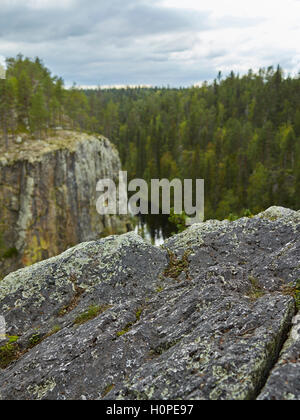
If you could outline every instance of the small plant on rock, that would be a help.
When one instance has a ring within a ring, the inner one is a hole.
[[[101,314],[102,313],[111,308],[113,306],[107,305],[103,305],[99,306],[95,305],[92,305],[85,311],[76,318],[73,323],[75,325],[81,325],[95,318]]]

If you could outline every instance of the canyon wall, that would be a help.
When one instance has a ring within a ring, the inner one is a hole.
[[[125,233],[129,228],[127,220],[114,216],[100,216],[96,210],[96,185],[99,179],[108,177],[117,180],[121,165],[117,150],[106,138],[71,132],[62,131],[46,140],[27,140],[14,145],[7,151],[0,153],[0,277],[16,269],[56,255],[78,243],[95,239],[114,233]]]

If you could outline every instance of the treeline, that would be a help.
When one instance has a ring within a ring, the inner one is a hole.
[[[281,205],[296,209],[300,209],[300,77],[285,77],[280,67],[276,68],[261,69],[256,75],[251,71],[242,77],[233,73],[223,79],[220,73],[213,83],[186,89],[133,89],[98,91],[88,91],[90,121],[93,121],[93,129],[102,133],[112,139],[117,145],[125,168],[129,171],[130,177],[153,178],[204,178],[206,191],[206,218],[218,218],[235,217],[258,212],[272,205]]]
[[[58,126],[72,129],[79,128],[83,129],[83,119],[86,127],[86,122],[88,118],[88,101],[85,94],[74,88],[69,90],[65,89],[63,79],[56,76],[52,76],[50,71],[46,68],[38,57],[34,61],[19,55],[15,58],[10,58],[6,60],[6,79],[0,81],[0,130],[4,144],[8,147],[10,139],[14,139],[18,133],[28,133],[40,138],[47,134],[48,130]]]
[[[6,94],[1,93],[0,100],[2,130],[12,133],[22,129],[40,133],[55,125],[104,134],[117,145],[124,167],[129,173],[130,178],[143,178],[147,180],[154,178],[204,178],[206,191],[206,218],[223,218],[258,212],[272,205],[280,205],[300,209],[300,77],[285,77],[281,68],[262,69],[257,73],[250,71],[243,77],[233,73],[223,79],[221,72],[212,84],[204,83],[202,87],[176,89],[166,88],[148,88],[97,90],[81,91],[76,88],[65,90],[62,79],[52,76],[39,60],[32,61],[19,56],[15,59],[9,59],[5,86]],[[3,97],[7,99],[3,112]]]

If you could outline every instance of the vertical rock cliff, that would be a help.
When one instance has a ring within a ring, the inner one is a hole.
[[[99,179],[108,177],[117,180],[121,165],[117,151],[111,143],[103,137],[95,137],[72,132],[60,132],[57,136],[50,138],[45,141],[29,140],[0,155],[0,277],[8,272],[20,267],[25,266],[58,254],[70,247],[80,242],[92,240],[110,233],[123,233],[127,231],[126,220],[115,216],[109,217],[99,215],[96,210],[96,185]]]

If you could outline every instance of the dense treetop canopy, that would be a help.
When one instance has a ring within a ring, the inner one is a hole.
[[[0,120],[3,145],[13,142],[16,135],[21,132],[41,138],[50,130],[58,126],[103,134],[117,145],[124,167],[129,173],[130,178],[140,177],[149,180],[153,178],[204,178],[206,190],[206,218],[223,218],[258,212],[273,204],[299,209],[300,205],[300,77],[285,77],[281,68],[262,69],[257,73],[250,71],[243,76],[232,73],[224,79],[220,73],[214,82],[197,87],[177,89],[167,88],[139,88],[96,90],[65,89],[62,79],[51,75],[38,58],[34,61],[20,56],[7,60],[7,78],[0,81]]]

